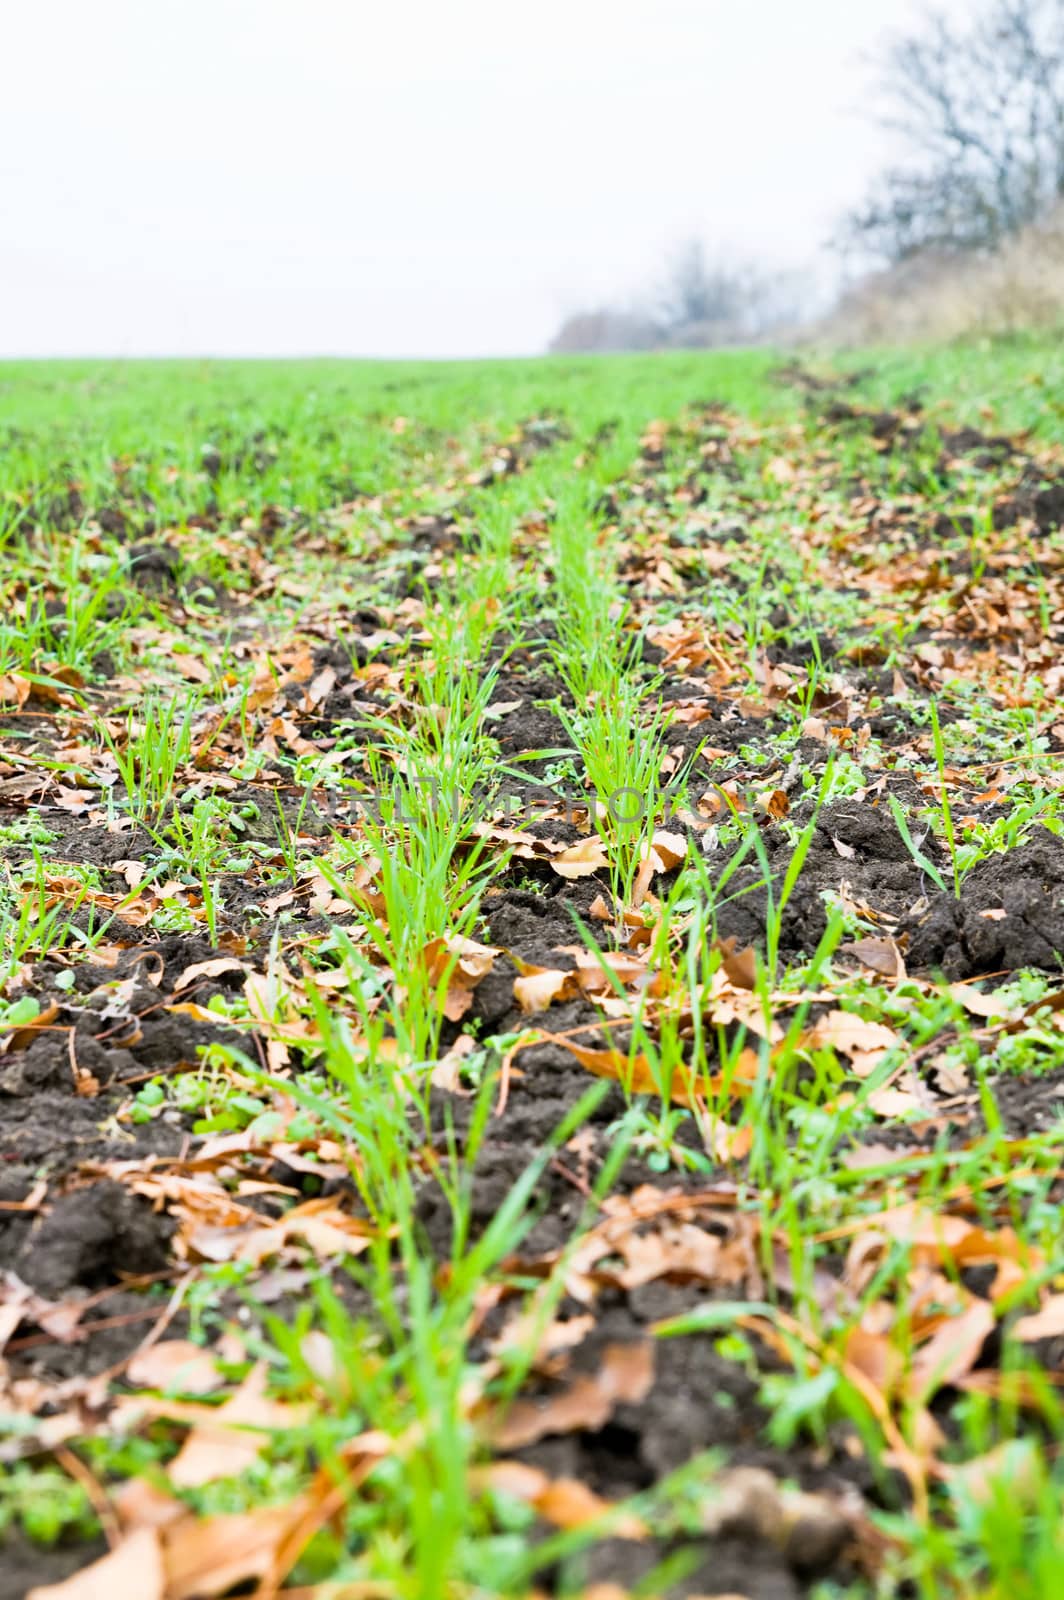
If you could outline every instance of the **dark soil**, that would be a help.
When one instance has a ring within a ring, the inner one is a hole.
[[[653,1346],[653,1382],[643,1401],[618,1403],[605,1427],[549,1436],[515,1454],[555,1479],[576,1479],[605,1496],[644,1491],[705,1452],[722,1451],[741,1482],[754,1487],[764,1473],[770,1482],[784,1479],[819,1496],[818,1518],[799,1519],[775,1539],[757,1525],[752,1494],[709,1537],[685,1536],[636,1542],[617,1537],[598,1544],[576,1564],[582,1581],[635,1585],[662,1562],[683,1552],[688,1574],[665,1592],[672,1597],[732,1592],[765,1600],[796,1600],[817,1577],[847,1575],[848,1528],[842,1510],[854,1491],[890,1503],[890,1484],[878,1485],[854,1451],[850,1431],[841,1426],[822,1450],[804,1446],[786,1453],[766,1443],[767,1414],[757,1401],[757,1384],[739,1368],[716,1355],[701,1337],[659,1339]],[[600,1306],[596,1330],[576,1349],[562,1378],[538,1385],[544,1401],[582,1374],[594,1374],[612,1346],[637,1344],[649,1337],[654,1323],[690,1310],[698,1297],[688,1290],[656,1282]]]
[[[990,973],[1007,973],[1027,966],[1059,972],[1064,965],[1064,841],[1040,829],[1040,838],[979,864],[963,880],[960,898],[936,892],[925,912],[907,920],[910,962],[917,968],[941,970],[949,979],[963,979]]]

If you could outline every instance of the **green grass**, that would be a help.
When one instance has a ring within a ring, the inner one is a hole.
[[[22,783],[0,818],[0,1082],[54,1033],[136,1040],[122,979],[79,980],[94,947],[167,946],[169,965],[138,1022],[171,1005],[227,1030],[190,1059],[130,1063],[100,1106],[108,1134],[234,1141],[209,1180],[277,1225],[309,1200],[338,1206],[347,1245],[285,1241],[259,1261],[181,1261],[189,1337],[224,1351],[222,1396],[261,1360],[273,1399],[310,1410],[272,1432],[253,1466],[178,1496],[202,1519],[327,1491],[332,1506],[289,1563],[293,1584],[335,1580],[411,1600],[524,1600],[532,1593],[582,1594],[592,1546],[625,1516],[647,1520],[675,1573],[711,1524],[729,1451],[701,1454],[635,1495],[599,1440],[611,1508],[566,1529],[484,1475],[496,1455],[485,1423],[565,1357],[565,1334],[623,1262],[623,1249],[580,1264],[631,1154],[661,1191],[680,1181],[726,1196],[714,1225],[743,1269],[706,1283],[703,1302],[643,1330],[750,1376],[766,1420],[756,1439],[791,1476],[802,1462],[862,1456],[880,1570],[814,1586],[817,1600],[1052,1594],[1064,1564],[1057,1519],[1064,1412],[1043,1351],[1015,1331],[1060,1285],[1060,1116],[1009,1133],[1017,1079],[1035,1092],[1064,1061],[1057,951],[1033,971],[982,972],[965,988],[938,972],[885,971],[889,877],[916,873],[927,905],[960,907],[987,867],[1058,840],[1064,761],[1055,732],[1064,535],[994,528],[1010,468],[943,467],[939,429],[962,422],[1054,441],[1064,406],[1064,354],[1017,342],[853,357],[872,370],[841,398],[867,412],[923,392],[930,424],[906,449],[882,448],[865,416],[828,424],[779,378],[773,351],[487,363],[19,363],[0,366],[0,780]],[[188,1420],[168,1414],[129,1433],[85,1426],[73,1464],[0,1399],[0,1528],[45,1544],[92,1536],[100,1503],[85,1491],[142,1474],[163,1491]],[[541,980],[565,919],[559,1010],[479,1009],[500,894],[552,929],[521,973]],[[967,1385],[933,1335],[973,1309],[990,1318],[992,1383]],[[841,803],[888,821],[879,878],[838,830]],[[515,718],[557,718],[559,746],[514,748]],[[575,801],[593,870],[561,876]],[[568,1057],[616,1085],[560,1092]],[[555,1120],[532,1150],[522,1123],[541,1094]],[[1012,1266],[991,1300],[970,1277],[1005,1258]],[[57,1125],[52,1181],[81,1159]],[[745,955],[721,940],[741,915],[757,949]],[[932,1220],[918,1237],[895,1225],[907,1209]],[[818,861],[825,886],[813,904],[802,876]],[[277,1308],[272,1298],[287,1272],[301,1287]]]

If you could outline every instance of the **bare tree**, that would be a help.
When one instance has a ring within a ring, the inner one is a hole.
[[[748,291],[742,271],[709,266],[701,240],[691,239],[679,246],[672,255],[665,280],[659,292],[657,310],[659,320],[668,333],[699,325],[734,324],[742,320],[746,309]]]
[[[882,87],[888,108],[881,121],[903,135],[911,150],[911,162],[886,173],[865,205],[849,216],[844,237],[892,261],[922,253],[988,250],[1045,214],[1064,194],[1064,0],[987,0],[975,18],[958,24],[941,13],[931,13],[922,32],[893,40],[883,62]]]
[[[767,274],[747,265],[710,265],[700,240],[689,240],[671,254],[660,288],[626,310],[608,304],[568,316],[549,346],[552,352],[580,352],[661,349],[703,349],[757,342],[775,330],[798,322],[807,289],[798,275]]]

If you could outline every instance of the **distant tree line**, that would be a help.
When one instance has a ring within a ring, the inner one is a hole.
[[[662,282],[629,308],[607,305],[568,316],[549,347],[555,353],[698,349],[757,342],[798,317],[799,292],[794,281],[782,275],[771,276],[752,268],[710,262],[701,241],[693,238],[676,249],[668,261]]]

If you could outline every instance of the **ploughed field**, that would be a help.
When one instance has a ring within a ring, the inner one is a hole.
[[[0,370],[0,1595],[153,1600],[235,1595],[414,1600],[543,1597],[1041,1596],[1062,1591],[1064,992],[1064,451],[1064,359],[1024,343],[809,367],[763,353],[430,367],[336,363],[11,365]]]

